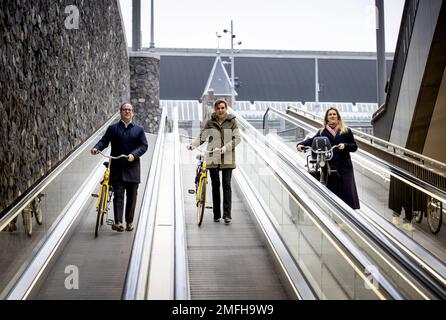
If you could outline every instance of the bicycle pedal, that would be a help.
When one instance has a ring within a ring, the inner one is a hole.
[[[94,197],[98,198],[98,194],[91,194],[92,197]]]
[[[109,225],[113,225],[114,224],[114,220],[110,219],[107,219],[106,224]]]
[[[189,189],[188,192],[190,194],[195,194],[195,190],[193,189]]]

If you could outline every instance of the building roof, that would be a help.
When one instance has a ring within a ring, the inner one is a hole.
[[[201,98],[208,93],[209,90],[213,90],[215,96],[231,96],[231,81],[221,59],[220,54],[216,57],[207,82],[202,95]],[[237,96],[237,93],[234,89],[234,95]]]
[[[240,86],[236,87],[238,95],[238,100],[255,101],[316,101],[316,60],[318,61],[319,91],[319,102],[355,102],[375,103],[377,91],[376,84],[376,64],[375,55],[368,53],[327,53],[307,52],[301,53],[267,52],[263,51],[257,54],[253,52],[235,55],[235,76],[239,78]],[[160,99],[167,100],[200,100],[204,90],[213,86],[212,82],[207,86],[212,71],[218,59],[215,54],[207,51],[201,52],[197,49],[190,51],[182,51],[178,50],[166,53],[160,52]],[[229,65],[218,64],[223,68],[217,73],[222,74],[224,68],[228,76]],[[390,74],[392,61],[387,57],[387,73]]]

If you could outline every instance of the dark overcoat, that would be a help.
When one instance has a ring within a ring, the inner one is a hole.
[[[109,126],[100,141],[96,144],[95,148],[102,151],[104,149],[111,143],[111,156],[118,156],[122,154],[127,155],[131,154],[135,157],[134,161],[130,162],[125,158],[117,159],[112,160],[111,166],[110,181],[111,183],[120,181],[125,182],[140,183],[140,157],[147,151],[148,145],[143,127],[131,122],[126,129],[124,122],[120,120],[120,121]]]
[[[297,145],[311,146],[313,139],[318,136],[323,136],[328,137],[332,146],[337,145],[341,143],[345,143],[345,148],[342,150],[335,148],[333,152],[333,157],[329,162],[330,166],[337,168],[337,174],[331,174],[328,179],[327,187],[342,200],[354,209],[359,209],[360,205],[355,182],[353,167],[350,155],[350,152],[355,152],[358,148],[353,135],[350,129],[342,135],[338,129],[338,131],[335,137],[325,128],[323,130],[319,130],[315,136],[300,142]]]

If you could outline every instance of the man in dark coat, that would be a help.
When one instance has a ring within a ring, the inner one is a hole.
[[[127,231],[133,231],[133,220],[137,196],[137,192],[140,181],[140,158],[147,150],[148,146],[143,127],[132,122],[133,114],[133,106],[129,103],[124,103],[120,108],[121,121],[109,126],[104,135],[91,151],[93,155],[97,154],[98,150],[103,151],[111,142],[111,156],[128,155],[128,158],[113,159],[110,168],[110,182],[113,188],[114,194],[113,210],[114,209],[115,224],[112,225],[112,229],[121,232],[125,230],[122,224],[123,218],[124,194],[126,191],[126,209],[125,213],[126,227]]]
[[[330,166],[336,168],[338,174],[331,174],[328,179],[327,188],[335,194],[352,208],[357,209],[361,208],[357,192],[350,152],[355,152],[358,148],[351,130],[345,126],[337,109],[331,106],[326,112],[324,119],[324,127],[320,129],[314,137],[302,141],[297,144],[297,150],[301,152],[304,146],[311,146],[314,138],[320,136],[324,136],[328,138],[332,146],[337,145],[339,146],[333,150],[333,157],[329,162]]]

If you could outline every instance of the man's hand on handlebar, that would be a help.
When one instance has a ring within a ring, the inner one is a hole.
[[[90,151],[92,155],[97,155],[98,154],[98,150],[96,148],[92,148]]]
[[[304,148],[303,150],[304,146],[302,145],[298,145],[296,148],[298,152],[303,152]]]
[[[188,144],[186,147],[187,149],[191,151],[191,150],[195,149],[194,148],[192,144]]]
[[[343,150],[345,148],[345,144],[343,143],[338,144],[337,146],[339,150]]]
[[[134,158],[133,154],[130,154],[127,156],[127,160],[130,162],[134,161],[135,158]]]

